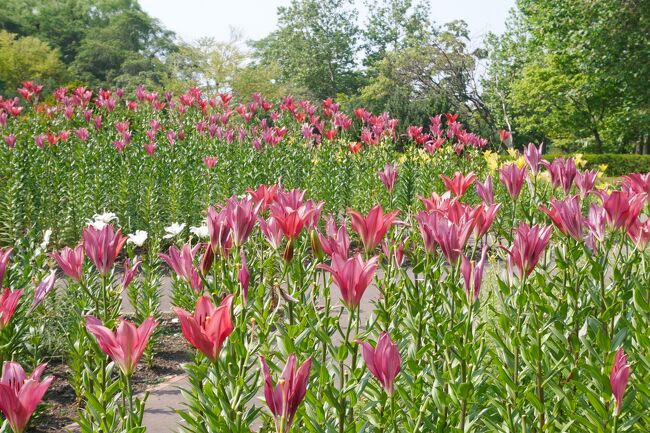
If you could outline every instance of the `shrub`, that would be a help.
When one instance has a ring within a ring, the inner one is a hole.
[[[606,175],[611,176],[621,176],[632,173],[639,172],[644,173],[650,171],[650,155],[626,154],[581,154],[581,159],[587,162],[585,168],[597,168],[603,164],[607,165]],[[573,156],[570,154],[566,155],[565,154],[545,154],[545,158],[550,161],[558,157],[565,156]]]

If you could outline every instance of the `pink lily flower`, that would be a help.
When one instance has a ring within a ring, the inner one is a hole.
[[[510,196],[515,199],[519,197],[526,175],[526,165],[520,168],[515,164],[508,164],[500,168],[500,179],[505,186]]]
[[[571,189],[574,179],[577,173],[577,169],[573,158],[565,159],[561,157],[555,159],[550,163],[544,161],[543,163],[550,172],[552,185],[555,187],[561,186],[564,192],[568,194]]]
[[[137,271],[142,262],[137,256],[136,256],[132,264],[129,258],[125,258],[123,266],[124,268],[122,283],[123,288],[127,289],[135,277]]]
[[[209,169],[213,169],[216,164],[218,160],[218,157],[216,156],[207,156],[203,158],[204,165]]]
[[[632,193],[623,190],[619,191],[612,191],[609,195],[605,192],[600,193],[603,203],[603,207],[606,211],[608,224],[615,229],[622,228],[626,230],[637,220],[647,198],[646,193]]]
[[[487,245],[485,245],[482,250],[481,259],[476,263],[466,258],[463,254],[461,260],[461,271],[464,281],[466,295],[468,302],[472,303],[477,301],[479,297],[482,282],[487,250]]]
[[[456,222],[452,221],[445,217],[438,217],[435,222],[432,228],[434,238],[440,247],[443,254],[448,262],[453,265],[457,263],[473,230],[476,223],[476,218],[464,219]]]
[[[335,218],[331,214],[326,224],[326,237],[319,232],[318,233],[319,241],[324,253],[331,257],[336,253],[342,257],[347,258],[349,254],[350,239],[345,224],[342,224],[337,230]]]
[[[4,141],[8,148],[14,148],[16,143],[17,139],[16,135],[12,133],[6,136],[4,136]]]
[[[52,290],[54,286],[56,279],[56,270],[52,270],[40,283],[36,288],[34,294],[34,298],[32,306],[30,311],[36,308],[45,298]]]
[[[300,205],[299,207],[295,208],[287,206],[283,207],[277,202],[271,206],[271,216],[276,220],[284,235],[286,237],[291,241],[297,238],[300,234],[304,227],[310,223],[314,214],[318,210],[306,204]]]
[[[646,219],[642,224],[638,218],[628,229],[627,233],[629,237],[633,240],[637,249],[644,252],[647,246],[650,241],[650,219]]]
[[[461,172],[455,172],[453,179],[449,177],[444,175],[439,175],[445,185],[446,188],[457,197],[463,196],[469,187],[473,184],[476,179],[476,176],[474,172],[471,172],[464,176]]]
[[[332,257],[332,261],[331,265],[319,264],[318,268],[323,269],[330,273],[334,282],[339,289],[344,303],[351,311],[358,306],[365,291],[371,283],[378,266],[378,256],[375,256],[364,262],[359,252],[356,256],[350,258],[346,258],[335,253]]]
[[[434,213],[421,212],[417,215],[416,219],[418,222],[418,226],[423,242],[424,248],[427,254],[433,255],[436,251],[437,243],[433,234],[433,229],[435,222],[436,217]]]
[[[262,218],[259,218],[260,229],[271,246],[275,250],[279,249],[282,243],[283,232],[282,228],[278,222],[274,217],[270,217],[267,221]]]
[[[0,248],[0,286],[3,284],[5,275],[13,248],[11,247],[7,247],[5,248]]]
[[[98,229],[93,226],[86,227],[82,235],[84,248],[87,255],[101,274],[105,275],[112,269],[113,265],[123,246],[128,238],[121,233],[121,228],[116,233],[112,225],[108,224],[101,229]]]
[[[583,235],[586,219],[582,214],[579,196],[575,195],[566,198],[562,200],[558,200],[553,197],[550,204],[551,210],[543,206],[539,209],[549,216],[556,227],[565,235],[570,236],[579,241],[583,240]]]
[[[295,355],[291,354],[288,359],[284,369],[276,385],[274,385],[266,359],[260,355],[261,368],[264,376],[264,388],[265,400],[275,420],[276,430],[277,433],[288,433],[293,423],[296,412],[306,393],[312,361],[310,357],[297,369],[297,360]]]
[[[386,332],[382,332],[375,348],[366,342],[359,340],[355,341],[362,346],[362,355],[368,369],[371,373],[380,383],[388,395],[392,396],[394,392],[394,382],[397,375],[401,369],[401,358],[397,346]]]
[[[221,350],[225,341],[232,332],[234,328],[231,318],[231,307],[234,296],[230,295],[226,296],[218,307],[215,307],[209,296],[205,295],[198,299],[193,315],[182,309],[177,307],[173,309],[180,321],[182,333],[190,344],[206,356],[210,361],[215,362],[218,358]]]
[[[389,193],[392,193],[398,174],[396,170],[397,167],[396,164],[386,164],[383,170],[378,172],[378,175],[381,181],[387,189]]]
[[[278,194],[278,185],[273,185],[269,187],[261,183],[256,190],[251,189],[253,188],[248,188],[247,191],[255,202],[261,203],[261,210],[265,210],[275,201]]]
[[[649,199],[650,197],[650,173],[640,174],[642,173],[635,173],[623,176],[623,184],[625,188],[633,192],[638,193],[645,193]]]
[[[438,211],[445,213],[451,205],[458,198],[451,198],[451,192],[447,191],[441,195],[439,195],[435,192],[432,191],[431,198],[427,198],[420,196],[417,197],[421,200],[425,207],[427,212],[431,212]]]
[[[606,230],[606,212],[602,207],[592,203],[590,206],[587,219],[585,223],[588,230],[585,242],[588,247],[592,252],[596,252],[598,248],[598,244],[604,242]]]
[[[539,172],[539,168],[542,163],[543,143],[537,148],[533,143],[529,143],[527,147],[524,148],[524,159],[530,170],[533,175],[535,175]]]
[[[6,327],[13,316],[23,292],[23,289],[19,290],[13,291],[9,288],[5,288],[0,299],[0,331]]]
[[[151,334],[158,323],[153,317],[149,317],[137,328],[133,323],[120,319],[116,331],[114,332],[103,325],[100,320],[92,316],[86,316],[86,329],[94,335],[102,351],[112,359],[126,376],[131,375],[138,363],[147,345]]]
[[[223,209],[219,212],[216,211],[214,207],[210,206],[207,213],[207,223],[210,240],[210,244],[214,253],[217,254],[227,255],[233,243],[232,236],[232,228],[228,221],[229,217],[229,212],[227,209]]]
[[[629,380],[630,370],[629,366],[627,362],[627,357],[623,349],[624,348],[619,348],[615,356],[615,360],[610,373],[610,383],[612,391],[616,401],[616,415],[620,415],[623,398]]]
[[[548,244],[552,233],[552,226],[545,226],[535,225],[531,227],[523,222],[517,229],[513,243],[510,250],[506,250],[508,254],[508,267],[511,272],[514,266],[520,279],[531,274]]]
[[[239,201],[234,197],[228,201],[226,208],[226,221],[231,230],[232,236],[232,240],[235,246],[241,246],[246,241],[252,230],[255,224],[259,210],[260,204],[255,202],[252,198],[245,198]]]
[[[194,264],[194,257],[200,248],[201,244],[198,244],[191,248],[189,243],[185,243],[180,251],[176,246],[171,246],[169,249],[168,254],[159,253],[159,257],[171,267],[178,276],[186,280],[195,291],[199,291],[202,287],[202,283]]]
[[[78,282],[80,282],[83,276],[83,264],[85,256],[84,253],[83,245],[79,244],[74,250],[69,247],[65,247],[60,251],[51,253],[51,257],[57,262],[59,266],[67,276]]]
[[[397,210],[384,214],[383,210],[380,205],[375,205],[365,217],[352,209],[348,209],[348,213],[351,217],[352,229],[358,233],[365,247],[366,252],[371,253],[381,241],[393,223],[399,211]]]
[[[45,393],[54,379],[54,377],[48,377],[41,382],[40,379],[46,367],[46,364],[39,365],[28,378],[21,365],[16,362],[4,362],[2,376],[0,379],[0,410],[4,415],[10,427],[14,433],[23,433],[26,429],[31,416],[42,399]]]
[[[494,197],[492,176],[487,176],[483,183],[477,182],[475,185],[475,189],[477,194],[486,205],[492,205],[494,202]]]
[[[598,172],[595,170],[588,170],[586,171],[577,173],[575,179],[575,184],[580,194],[580,197],[584,199],[585,197],[595,189],[595,183],[597,178]]]
[[[475,215],[475,225],[474,232],[477,239],[479,239],[486,235],[491,227],[500,207],[500,204],[492,204],[490,205],[480,205],[476,208],[479,210]]]

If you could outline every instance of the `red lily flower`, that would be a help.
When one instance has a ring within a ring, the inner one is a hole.
[[[474,172],[471,172],[464,176],[461,172],[455,172],[453,179],[448,177],[449,176],[441,175],[440,176],[448,191],[452,193],[457,197],[463,196],[469,187],[473,184],[476,179],[476,176]]]
[[[217,360],[221,350],[225,341],[232,332],[234,328],[231,318],[231,308],[233,299],[233,295],[229,295],[224,298],[219,307],[215,307],[209,296],[203,295],[197,302],[193,315],[182,309],[177,307],[173,309],[180,321],[182,333],[191,345],[197,349],[213,362]]]
[[[397,210],[384,214],[382,207],[376,204],[365,217],[352,209],[348,209],[348,213],[351,217],[352,229],[358,233],[364,245],[366,252],[371,253],[381,241],[393,223],[399,211]]]

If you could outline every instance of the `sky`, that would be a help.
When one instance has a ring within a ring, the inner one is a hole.
[[[231,27],[242,33],[243,39],[254,40],[262,38],[275,29],[277,23],[276,10],[278,6],[289,5],[289,0],[139,0],[143,9],[162,23],[167,28],[173,31],[185,41],[190,42],[202,37],[211,37],[223,41],[230,40]],[[489,31],[500,33],[505,29],[505,20],[509,11],[515,4],[515,0],[430,0],[432,17],[438,25],[457,19],[463,19],[468,23],[473,41],[478,42]],[[362,0],[357,0],[361,19],[365,16]]]

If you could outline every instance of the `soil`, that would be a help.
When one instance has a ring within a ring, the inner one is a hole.
[[[140,393],[174,376],[183,374],[182,364],[191,361],[193,357],[190,347],[180,332],[180,326],[173,315],[163,315],[160,326],[162,330],[159,336],[155,354],[153,358],[153,365],[149,369],[142,360],[133,375],[133,383],[135,392]],[[74,423],[77,415],[77,405],[75,393],[68,381],[70,371],[67,365],[60,361],[49,361],[46,375],[53,375],[55,379],[50,387],[43,400],[40,409],[30,422],[28,433],[57,433],[65,431],[65,427]]]

